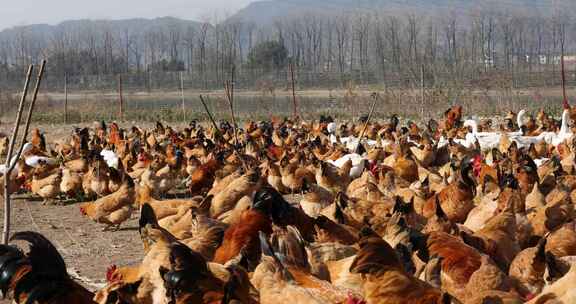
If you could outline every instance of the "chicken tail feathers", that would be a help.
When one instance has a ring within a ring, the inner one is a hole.
[[[266,234],[261,231],[259,233],[262,255],[270,257],[273,259],[274,263],[278,268],[278,270],[282,273],[282,277],[287,281],[292,281],[295,279],[291,274],[285,267],[274,251],[273,247],[270,243]]]
[[[29,243],[29,250],[26,254],[17,247],[5,245],[0,246],[0,287],[5,298],[10,292],[15,300],[20,300],[24,294],[26,300],[20,303],[28,304],[37,303],[44,303],[61,295],[68,290],[64,287],[70,279],[67,272],[65,263],[62,257],[51,242],[41,234],[34,232],[27,231],[14,234],[9,241],[25,241]]]
[[[204,274],[208,273],[209,271],[207,267],[206,260],[198,253],[192,250],[185,245],[179,242],[175,242],[170,245],[170,255],[169,257],[170,263],[173,269],[178,271],[183,270],[192,270],[199,273]]]
[[[18,248],[14,246],[6,245],[0,245],[0,289],[2,293],[3,298],[6,298],[9,287],[14,273],[17,269],[21,262],[25,257],[22,251]]]
[[[30,262],[35,272],[44,274],[56,278],[68,277],[68,275],[65,262],[61,255],[50,241],[42,235],[36,232],[26,231],[16,233],[11,237],[10,241],[20,240],[21,241],[27,241],[30,245],[30,250],[27,255]]]
[[[148,203],[147,203],[142,206],[141,213],[139,221],[139,231],[142,232],[142,229],[148,225],[150,225],[154,227],[158,227],[159,226],[157,218],[153,209]]]

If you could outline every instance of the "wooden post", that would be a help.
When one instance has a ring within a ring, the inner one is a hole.
[[[569,102],[567,97],[566,86],[565,66],[564,57],[564,45],[562,42],[561,47],[561,73],[562,81],[563,101],[563,108],[565,109],[569,109]]]
[[[67,79],[67,75],[65,72],[64,79],[64,93],[65,97],[64,102],[64,120],[65,124],[68,124],[68,96]]]
[[[199,97],[202,104],[212,124],[215,129],[215,131],[219,133],[219,129],[217,124],[207,106],[202,95],[199,96]]]
[[[25,127],[22,140],[21,139],[21,144],[20,149],[17,156],[20,157],[25,141],[27,134],[28,133],[31,120],[32,112],[35,105],[43,76],[45,70],[46,60],[43,60],[41,63],[40,69],[38,74],[36,83],[31,103],[29,107],[29,110],[27,115]]]
[[[152,89],[152,71],[150,70],[146,72],[147,76],[147,86],[148,94],[150,94]]]
[[[11,173],[17,162],[12,163],[11,160],[17,138],[19,127],[21,121],[24,104],[26,99],[33,69],[33,65],[29,65],[27,74],[19,105],[17,114],[9,144],[6,161],[5,161],[4,184],[3,183],[4,197],[3,232],[2,244],[8,244],[10,230],[11,208],[11,195],[9,187],[10,183]]]
[[[183,121],[186,121],[186,116],[185,103],[184,90],[183,73],[184,72],[180,71],[180,80],[181,98],[181,105],[182,109]]]
[[[225,90],[230,111],[233,124],[233,128],[235,145],[237,146],[239,142],[237,135],[237,123],[235,117],[234,111],[233,96],[233,85],[230,84],[230,82],[225,82]]]
[[[233,123],[234,142],[233,149],[236,154],[240,160],[243,167],[246,171],[250,170],[246,163],[242,154],[240,154],[238,150],[239,142],[237,131],[238,130],[234,110],[234,100],[233,102],[234,94],[234,72],[235,68],[233,64],[231,72],[231,77],[232,81],[226,81],[224,84],[226,94]]]
[[[231,73],[230,91],[230,100],[232,105],[234,105],[234,99],[235,81],[235,64],[232,64]]]
[[[371,95],[374,100],[371,106],[371,108],[363,128],[360,135],[358,139],[358,142],[355,148],[351,153],[357,153],[359,147],[361,143],[362,138],[363,138],[368,126],[369,122],[370,121],[372,116],[375,109],[376,103],[379,98],[379,94],[375,92],[371,94]]]
[[[293,101],[293,108],[294,114],[293,112],[294,118],[298,118],[297,103],[295,91],[295,85],[294,66],[292,62],[289,64],[289,68],[291,76],[291,85]]]
[[[424,111],[425,103],[425,87],[424,70],[424,66],[422,63],[421,68],[421,119],[424,119],[424,115],[425,109]]]
[[[118,74],[118,93],[119,111],[119,119],[122,120],[124,116],[123,115],[124,110],[123,107],[122,85],[122,78],[121,74]]]

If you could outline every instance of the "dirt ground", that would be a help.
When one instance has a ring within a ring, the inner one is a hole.
[[[110,265],[127,265],[139,263],[143,257],[143,249],[138,230],[138,212],[134,213],[131,219],[123,224],[119,231],[102,231],[103,226],[81,216],[79,211],[78,204],[62,205],[42,205],[40,200],[32,199],[27,195],[14,195],[12,203],[12,217],[11,234],[20,231],[35,231],[41,233],[53,243],[65,260],[69,274],[77,281],[89,289],[94,291],[104,287],[106,271]],[[288,195],[284,198],[293,203],[300,200],[300,195]],[[0,300],[0,304],[7,304],[12,302]],[[0,213],[4,210],[0,208]]]
[[[99,288],[105,283],[105,276],[107,268],[111,265],[125,265],[137,263],[141,261],[143,254],[142,244],[138,232],[138,213],[134,214],[131,220],[124,223],[119,231],[102,232],[103,226],[95,223],[81,215],[77,204],[58,206],[41,205],[41,201],[27,199],[29,195],[16,195],[13,199],[11,233],[22,231],[35,231],[40,233],[51,240],[65,260],[69,273],[81,283],[92,290]]]
[[[111,265],[127,265],[140,262],[143,256],[143,250],[138,231],[138,212],[134,213],[131,220],[124,223],[119,231],[102,232],[103,226],[83,217],[80,213],[78,204],[60,205],[42,205],[41,201],[31,198],[29,194],[15,194],[12,200],[11,234],[20,231],[35,231],[41,233],[53,243],[66,261],[68,272],[78,281],[91,290],[96,290],[104,286],[106,270]],[[72,133],[72,126],[33,125],[47,132],[47,140],[50,144],[55,139],[64,137]],[[10,133],[7,124],[0,125],[0,132]],[[0,197],[0,214],[3,214],[3,201]],[[0,304],[11,302],[0,300]],[[4,225],[0,221],[0,226]]]

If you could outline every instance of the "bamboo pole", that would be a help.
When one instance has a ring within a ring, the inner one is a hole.
[[[238,150],[239,141],[237,131],[237,125],[235,117],[233,95],[234,97],[234,87],[233,83],[234,79],[234,65],[232,71],[232,81],[228,82],[225,82],[225,89],[233,123],[234,140],[235,142],[233,148],[234,151],[240,160],[243,167],[247,172],[249,169],[242,155]]]
[[[64,93],[65,97],[64,104],[64,120],[65,124],[68,124],[68,89],[67,82],[68,82],[67,78],[67,74],[65,74],[64,77]]]
[[[295,85],[294,66],[292,62],[289,64],[289,68],[291,76],[291,84],[293,103],[293,109],[294,113],[293,113],[295,120],[298,116],[297,105],[297,101],[295,91]]]
[[[233,104],[234,96],[234,83],[235,67],[233,66],[231,70],[230,77],[231,80],[224,81],[224,88],[226,97],[229,102],[231,100]]]
[[[16,162],[12,165],[11,161],[14,148],[22,115],[24,105],[27,95],[33,69],[33,65],[29,65],[27,74],[19,105],[18,110],[14,124],[12,135],[10,138],[7,156],[5,164],[6,166],[6,171],[4,174],[4,203],[3,226],[3,231],[2,244],[8,244],[10,229],[11,206],[9,186],[10,182],[11,173]]]
[[[199,95],[200,100],[215,130],[215,132],[219,133],[219,129],[217,124],[208,108],[206,103],[202,95]]]
[[[566,87],[565,65],[564,58],[564,46],[562,43],[561,52],[561,73],[562,81],[563,101],[563,107],[564,109],[568,109],[570,108],[569,103],[567,96]]]
[[[421,68],[421,119],[424,119],[424,115],[425,109],[424,111],[425,105],[425,81],[424,76],[425,78],[424,70],[424,66],[422,63]]]
[[[122,75],[120,74],[118,74],[118,79],[117,77],[118,85],[118,93],[119,111],[119,118],[122,120],[124,116],[123,102],[122,89]]]
[[[186,121],[186,112],[185,105],[184,88],[183,73],[184,72],[180,71],[180,81],[181,99],[181,105],[182,109],[183,121]]]
[[[226,93],[232,120],[233,124],[233,128],[235,144],[237,146],[239,142],[237,134],[237,123],[235,117],[234,111],[233,96],[233,85],[230,84],[230,82],[226,82],[225,85],[225,89]]]
[[[27,135],[29,131],[30,124],[33,111],[41,84],[43,76],[45,70],[46,60],[42,60],[41,64],[32,98],[27,115],[25,128],[22,139],[20,144],[20,148],[17,155],[17,158],[20,158],[25,142]]]
[[[379,98],[379,94],[375,92],[371,94],[371,96],[374,100],[371,106],[371,108],[363,128],[360,135],[358,139],[358,142],[353,152],[353,153],[357,153],[359,147],[367,129],[369,122],[370,121],[375,109],[376,103]]]

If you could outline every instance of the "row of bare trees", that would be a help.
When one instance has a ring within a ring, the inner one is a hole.
[[[199,76],[204,87],[211,83],[220,83],[227,78],[232,65],[246,74],[248,53],[257,45],[270,40],[279,42],[285,46],[292,61],[299,71],[317,73],[339,73],[341,83],[351,78],[367,82],[402,77],[420,81],[422,68],[428,83],[447,82],[491,72],[513,74],[556,69],[563,49],[569,55],[574,49],[576,19],[560,13],[547,16],[527,15],[520,13],[502,13],[486,9],[463,15],[450,14],[431,16],[407,13],[403,15],[390,16],[379,12],[350,12],[332,16],[312,14],[278,20],[272,25],[258,25],[244,20],[198,23],[171,18],[101,22],[67,22],[48,30],[43,27],[21,27],[0,33],[0,83],[7,85],[18,79],[27,65],[42,58],[48,58],[47,76],[51,79],[87,75],[112,75],[120,73],[145,73],[165,71],[186,71]],[[262,73],[252,73],[254,78],[262,77]]]

